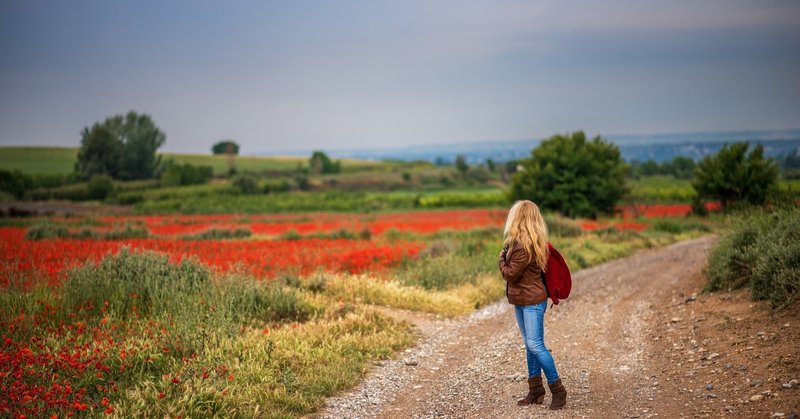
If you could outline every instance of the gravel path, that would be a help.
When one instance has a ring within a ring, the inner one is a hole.
[[[515,401],[526,393],[524,349],[514,318],[512,307],[504,299],[464,317],[453,319],[437,319],[433,316],[396,310],[387,310],[391,315],[414,322],[421,336],[419,343],[395,359],[381,362],[358,386],[346,394],[329,399],[319,416],[325,418],[375,418],[486,417],[498,418],[547,416],[556,417],[673,417],[681,415],[678,408],[662,402],[663,394],[658,382],[660,371],[656,371],[649,359],[653,354],[649,334],[660,319],[656,319],[653,308],[667,303],[684,278],[700,275],[714,238],[705,237],[659,249],[644,250],[628,257],[574,273],[572,294],[569,299],[548,311],[546,318],[546,343],[551,350],[569,395],[566,410],[555,412],[548,411],[549,391],[543,406],[517,407]]]

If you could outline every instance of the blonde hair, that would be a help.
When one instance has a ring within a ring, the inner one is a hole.
[[[504,239],[503,244],[507,246],[514,242],[518,245],[521,245],[528,254],[528,262],[535,260],[536,265],[544,272],[546,269],[546,263],[548,255],[548,233],[546,224],[542,215],[537,205],[531,201],[527,200],[520,200],[515,203],[509,211],[504,231]]]

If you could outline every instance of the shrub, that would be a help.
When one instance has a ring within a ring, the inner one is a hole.
[[[800,294],[800,222],[784,220],[781,226],[776,227],[761,241],[758,261],[752,271],[752,297],[757,300],[769,300],[773,307],[787,307],[795,302]]]
[[[250,237],[252,233],[249,229],[241,228],[230,230],[232,229],[222,229],[212,228],[196,234],[182,236],[181,239],[186,240],[213,240],[234,239],[238,239]]]
[[[110,176],[103,174],[95,174],[90,179],[87,186],[89,199],[103,200],[110,195],[114,188],[114,182]]]
[[[771,213],[761,213],[749,214],[736,223],[722,239],[710,255],[708,267],[709,280],[705,288],[708,291],[735,289],[750,285],[753,299],[759,300],[768,299],[773,307],[785,307],[790,305],[800,297],[800,209],[796,208],[784,209]]]
[[[575,237],[583,235],[583,229],[573,220],[556,215],[549,214],[545,214],[544,217],[550,234],[562,237]]]
[[[249,195],[258,193],[258,184],[257,180],[254,176],[250,175],[243,175],[236,178],[233,182],[233,186],[241,192],[242,194]]]
[[[66,227],[49,222],[44,222],[33,226],[28,229],[25,236],[25,239],[30,240],[38,240],[60,238],[69,237],[69,232]]]
[[[144,227],[131,225],[127,223],[123,229],[112,230],[107,232],[102,235],[107,240],[119,240],[128,239],[147,238],[151,235],[148,229]]]
[[[776,163],[763,157],[763,145],[757,144],[748,154],[749,143],[745,142],[726,144],[714,155],[705,157],[696,167],[693,185],[700,199],[718,199],[724,209],[736,204],[746,204],[759,205],[765,202],[770,191],[775,187],[779,171]]]
[[[123,318],[133,315],[166,312],[175,309],[185,310],[181,305],[195,306],[197,299],[185,298],[190,294],[196,294],[206,287],[210,277],[210,271],[204,266],[188,258],[176,264],[170,262],[168,256],[152,252],[136,252],[124,247],[118,254],[107,256],[98,264],[91,263],[68,272],[68,279],[64,286],[63,298],[65,307],[78,309],[77,311],[88,317],[99,316],[107,312]]]
[[[303,237],[296,231],[297,230],[291,229],[287,231],[281,236],[282,241],[283,240],[299,240]]]
[[[187,185],[202,184],[206,183],[211,179],[214,169],[210,166],[197,166],[190,164],[179,164],[171,163],[161,175],[160,179],[160,183],[163,187]]]
[[[523,169],[512,176],[510,195],[512,199],[531,199],[544,209],[556,211],[571,217],[595,217],[601,213],[613,213],[617,203],[627,191],[625,184],[626,168],[618,147],[598,136],[588,142],[583,132],[579,131],[568,135],[556,135],[544,141],[532,151],[531,157],[520,161]]]
[[[262,188],[263,192],[268,194],[271,193],[288,192],[291,188],[291,183],[286,179],[280,179],[278,180],[269,180],[264,183]]]
[[[0,191],[6,192],[17,198],[21,198],[27,190],[33,186],[33,182],[31,177],[17,170],[10,171],[6,170],[0,170]]]
[[[25,238],[29,240],[37,240],[59,238],[94,239],[102,238],[106,240],[118,240],[149,237],[149,230],[143,227],[126,224],[124,228],[100,233],[89,228],[84,228],[76,232],[69,231],[65,226],[56,224],[49,222],[45,222],[33,226],[27,230]]]

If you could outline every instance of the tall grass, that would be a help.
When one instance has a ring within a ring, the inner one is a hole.
[[[496,271],[497,257],[500,248],[501,232],[495,228],[488,228],[465,231],[452,231],[444,230],[432,235],[432,240],[428,247],[422,250],[416,259],[406,261],[396,272],[395,276],[401,283],[411,286],[417,286],[431,290],[444,290],[466,284],[474,283],[478,276]]]
[[[250,237],[252,234],[251,230],[243,228],[232,229],[213,228],[194,234],[184,235],[179,238],[183,240],[213,240],[236,239],[241,239]]]
[[[151,252],[135,252],[124,247],[118,254],[107,257],[97,264],[90,263],[82,267],[70,271],[63,292],[63,299],[65,307],[86,316],[98,316],[108,314],[123,319],[135,314],[147,316],[151,313],[180,312],[187,305],[196,305],[195,299],[207,284],[211,275],[209,270],[193,260],[184,260],[179,264],[173,265],[167,256]]]
[[[151,234],[147,228],[129,223],[126,223],[122,229],[114,229],[109,231],[101,232],[85,227],[75,231],[72,231],[62,224],[58,224],[47,221],[42,222],[38,222],[30,226],[26,232],[25,238],[28,240],[39,240],[63,238],[90,239],[120,240],[138,238],[148,238]]]
[[[119,416],[250,417],[293,417],[311,413],[320,406],[325,397],[354,384],[374,358],[384,358],[411,343],[413,335],[406,324],[395,322],[367,308],[338,302],[328,294],[256,280],[240,274],[218,275],[190,259],[174,264],[163,254],[125,250],[71,271],[61,290],[37,289],[30,292],[0,292],[0,325],[5,331],[5,346],[11,354],[16,346],[33,348],[36,361],[27,366],[22,378],[0,377],[0,385],[6,386],[15,380],[46,387],[69,384],[88,408],[89,416],[99,416],[107,404]],[[75,412],[69,395],[65,404],[50,405],[36,400],[24,406],[37,416],[65,415]],[[112,384],[124,391],[109,391]]]
[[[488,206],[507,206],[507,201],[502,189],[450,191],[432,191],[420,192],[413,190],[405,190],[386,192],[367,192],[363,191],[349,192],[332,190],[326,191],[301,191],[248,195],[239,194],[234,188],[226,184],[208,185],[158,189],[145,192],[137,200],[136,208],[138,212],[147,214],[168,213],[198,214],[205,213],[246,213],[332,211],[364,212],[403,209],[451,207],[452,208],[484,208]]]

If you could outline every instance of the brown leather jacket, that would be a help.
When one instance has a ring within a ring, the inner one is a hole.
[[[547,295],[541,275],[541,270],[535,263],[533,259],[529,262],[527,253],[523,247],[512,243],[509,248],[504,257],[500,256],[499,265],[502,276],[507,282],[507,288],[506,293],[509,304],[518,305],[531,305],[538,304],[547,300]]]

